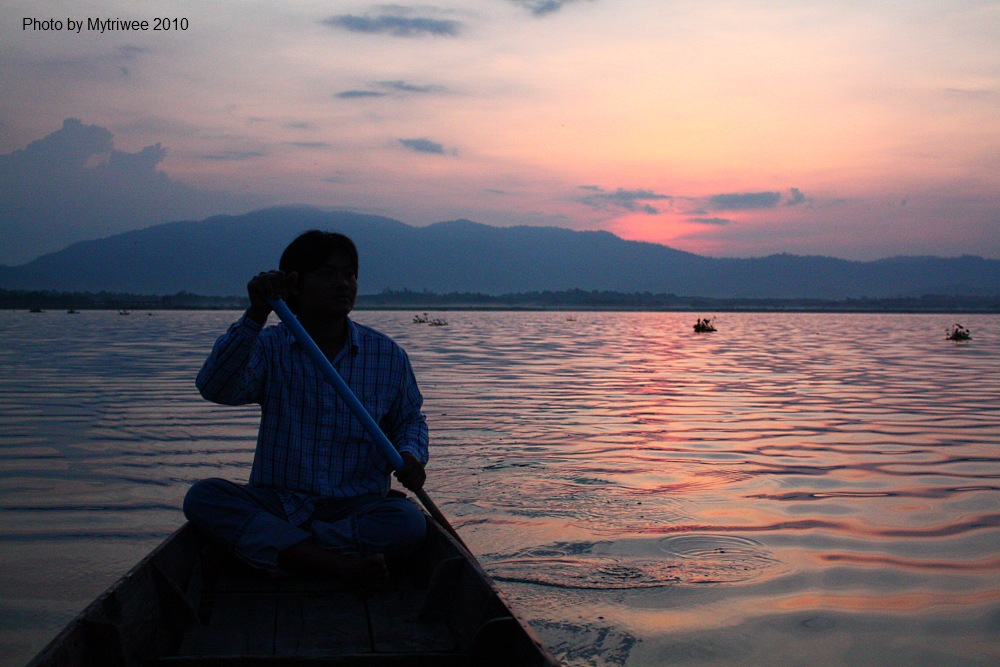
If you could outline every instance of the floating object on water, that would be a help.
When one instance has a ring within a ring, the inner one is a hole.
[[[28,312],[31,313],[43,313],[44,311],[43,309],[38,307],[33,307],[35,308],[30,308]]]
[[[422,548],[403,566],[392,571],[388,587],[368,590],[355,584],[292,576],[277,578],[248,566],[209,542],[191,523],[183,526],[80,614],[31,662],[29,667],[54,667],[64,665],[297,665],[420,665],[428,667],[461,665],[555,667],[559,665],[524,622],[518,618],[476,559],[431,517],[427,515],[428,533]]]
[[[960,324],[956,324],[951,328],[946,331],[946,338],[949,340],[958,341],[971,340],[971,331]]]
[[[693,328],[694,328],[695,333],[706,333],[715,332],[716,330],[710,318],[699,318]]]
[[[413,323],[418,324],[427,324],[431,326],[446,326],[449,324],[446,320],[439,318],[430,318],[426,312],[421,315],[415,315],[413,319]]]
[[[118,312],[119,315],[130,315],[130,311],[129,311],[125,309],[120,309]]]

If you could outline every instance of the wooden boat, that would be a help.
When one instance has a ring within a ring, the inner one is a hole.
[[[30,663],[29,667],[75,666],[126,667],[321,666],[328,667],[394,666],[421,667],[553,667],[558,665],[524,622],[517,617],[476,559],[435,521],[428,516],[428,539],[410,569],[393,573],[390,585],[377,590],[295,577],[273,577],[250,568],[208,543],[191,524],[183,526],[80,614]]]
[[[951,329],[947,330],[946,335],[947,339],[955,341],[963,341],[971,339],[971,331],[960,324],[956,324]]]
[[[717,331],[710,318],[699,318],[693,328],[695,333],[709,333]]]

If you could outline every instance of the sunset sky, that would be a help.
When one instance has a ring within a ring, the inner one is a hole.
[[[433,0],[387,4],[346,1],[7,0],[0,9],[0,173],[0,263],[18,264],[78,241],[171,220],[297,203],[386,215],[415,226],[463,217],[491,225],[545,225],[598,230],[712,256],[746,257],[785,252],[868,260],[897,255],[1000,255],[1000,2],[981,0]],[[87,19],[149,20],[186,19],[187,30],[104,31],[87,26]],[[46,30],[27,19],[60,21],[62,30]],[[79,33],[69,31],[69,18],[84,22]]]

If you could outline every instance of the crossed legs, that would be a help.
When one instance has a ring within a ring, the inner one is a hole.
[[[271,489],[240,484],[214,478],[196,482],[185,496],[184,513],[191,522],[211,538],[229,548],[239,557],[253,566],[270,571],[285,570],[307,572],[340,579],[377,579],[386,576],[385,559],[401,556],[422,541],[426,528],[423,514],[414,504],[402,497],[367,496],[346,501],[323,501],[306,524],[298,526],[288,522],[279,495]]]

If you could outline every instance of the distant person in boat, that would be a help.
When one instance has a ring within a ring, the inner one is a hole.
[[[215,478],[196,482],[185,496],[184,513],[195,526],[232,550],[246,562],[269,571],[307,572],[342,579],[381,579],[387,575],[386,559],[402,558],[422,541],[427,526],[419,508],[400,494],[390,493],[390,467],[364,430],[283,324],[266,328],[271,299],[282,297],[401,454],[405,465],[395,476],[405,487],[418,491],[425,481],[424,466],[428,458],[428,429],[422,410],[422,398],[406,353],[388,336],[349,319],[358,291],[358,254],[354,243],[344,235],[314,230],[297,237],[282,254],[278,270],[260,273],[247,284],[251,307],[216,342],[195,383],[205,399],[225,405],[260,404],[262,417],[248,485]]]

